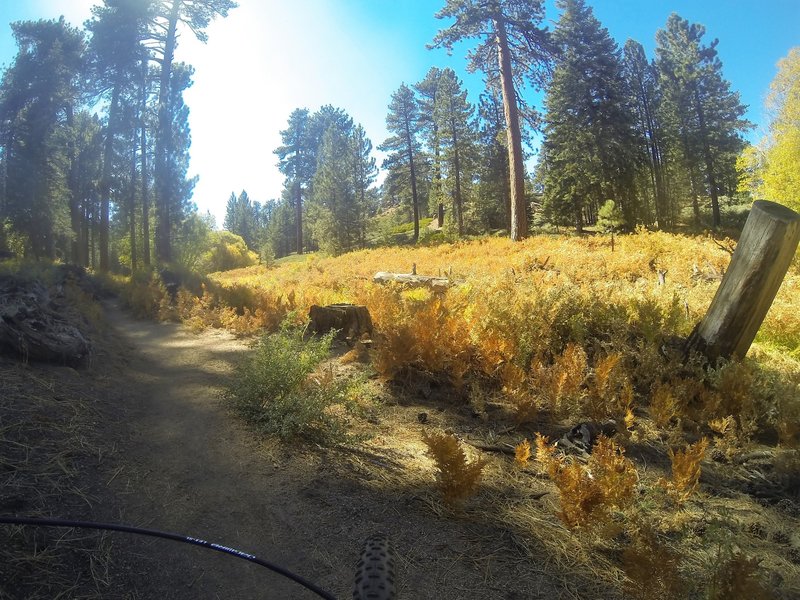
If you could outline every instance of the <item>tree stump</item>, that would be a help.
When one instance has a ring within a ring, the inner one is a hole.
[[[702,352],[709,360],[714,361],[719,358],[745,357],[774,299],[793,258],[800,240],[800,215],[788,208],[774,202],[756,201],[753,205],[728,268],[706,315],[693,331],[686,343],[685,350]]]
[[[315,305],[310,308],[309,316],[311,323],[311,330],[317,333],[326,333],[332,330],[338,330],[337,339],[352,341],[356,340],[365,334],[371,336],[373,331],[373,324],[368,310],[366,306],[347,304],[335,304],[326,306],[319,306]]]

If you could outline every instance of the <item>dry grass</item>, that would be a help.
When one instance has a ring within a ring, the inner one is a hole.
[[[92,341],[92,355],[80,371],[64,366],[26,364],[0,357],[0,513],[13,516],[64,518],[91,520],[102,503],[96,492],[103,486],[96,480],[110,452],[109,441],[102,439],[97,425],[108,417],[99,410],[102,384],[95,380],[93,363],[113,350],[101,306],[93,298],[100,289],[97,283],[78,270],[67,266],[34,264],[23,266],[22,275],[38,278],[50,286],[50,295],[60,314]],[[106,534],[69,529],[55,529],[0,525],[0,598],[105,598],[110,584],[111,542]]]
[[[312,304],[353,302],[367,305],[378,330],[369,366],[383,376],[388,397],[407,403],[408,409],[380,407],[380,446],[387,452],[410,453],[404,471],[375,478],[386,490],[414,489],[428,510],[451,519],[438,497],[423,491],[434,477],[420,430],[407,427],[422,406],[442,410],[434,425],[464,437],[479,435],[488,443],[517,451],[517,458],[492,456],[482,470],[479,491],[458,518],[493,524],[510,531],[516,545],[532,560],[540,560],[573,597],[718,597],[719,590],[731,597],[748,597],[764,587],[777,599],[800,595],[800,549],[794,539],[779,532],[800,527],[797,493],[800,465],[795,448],[800,444],[800,300],[795,292],[800,279],[796,263],[783,285],[747,360],[710,367],[681,357],[675,345],[705,313],[731,257],[709,238],[646,233],[620,238],[612,254],[608,238],[537,237],[517,244],[495,238],[433,247],[362,251],[336,258],[311,257],[271,269],[253,268],[217,274],[201,299],[185,297],[178,312],[197,326],[225,325],[241,333],[275,327],[282,319],[301,320]],[[520,442],[539,430],[555,438],[580,420],[610,418],[618,422],[618,438],[588,464],[562,462],[549,445],[539,444],[538,455],[552,466],[544,476],[528,464],[530,449]],[[458,284],[442,294],[371,283],[376,271],[409,272],[414,262],[420,274],[449,273]],[[732,588],[716,585],[734,569],[742,574]],[[705,436],[713,440],[707,456],[700,443],[670,454]],[[768,457],[762,465],[744,459],[756,448]],[[666,283],[658,286],[658,271],[668,271]]]
[[[3,513],[33,517],[87,517],[97,501],[81,478],[81,472],[102,460],[103,450],[91,426],[100,416],[93,411],[93,399],[86,394],[79,374],[67,368],[34,369],[0,359],[0,394],[2,398],[0,438],[0,509]],[[105,535],[73,530],[52,530],[27,527],[0,525],[0,598],[102,598],[107,587],[110,558],[110,544]]]

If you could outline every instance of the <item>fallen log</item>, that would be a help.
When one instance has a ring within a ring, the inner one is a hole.
[[[370,314],[366,306],[347,304],[336,304],[325,306],[311,306],[309,313],[309,318],[311,322],[311,330],[316,333],[324,334],[332,330],[338,330],[337,339],[352,341],[356,340],[365,335],[371,336],[373,332],[373,326]]]
[[[479,440],[467,439],[462,439],[463,442],[477,449],[488,452],[507,454],[508,455],[514,456],[516,451],[515,446],[509,443],[493,444],[486,443]]]
[[[373,282],[382,284],[397,283],[407,287],[428,287],[434,290],[444,290],[450,287],[453,283],[450,279],[442,277],[436,277],[413,274],[408,274],[385,272],[378,272],[373,277]]]

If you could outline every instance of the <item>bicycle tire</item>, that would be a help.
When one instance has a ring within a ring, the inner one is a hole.
[[[361,555],[356,568],[353,596],[353,600],[395,600],[397,596],[395,581],[395,564],[392,549],[388,538],[383,535],[374,535],[365,541]]]

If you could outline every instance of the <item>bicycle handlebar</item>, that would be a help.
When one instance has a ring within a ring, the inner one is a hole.
[[[63,527],[105,530],[136,534],[166,539],[198,546],[233,556],[257,564],[293,581],[326,600],[336,600],[335,596],[303,578],[291,572],[284,568],[237,549],[201,539],[174,533],[117,524],[91,522],[57,519],[48,519],[4,516],[0,516],[0,524],[8,524],[50,527]]]

